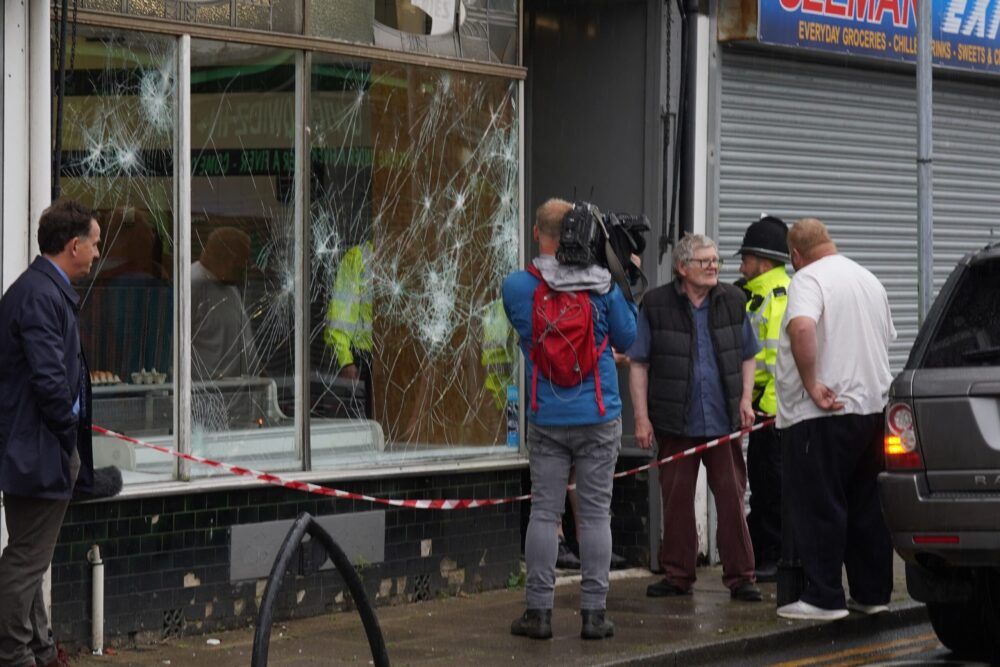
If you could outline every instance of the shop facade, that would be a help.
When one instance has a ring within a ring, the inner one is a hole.
[[[513,338],[498,306],[500,282],[530,255],[530,211],[548,196],[592,198],[606,209],[648,214],[655,228],[643,259],[655,280],[671,145],[669,64],[670,14],[658,0],[386,2],[71,0],[65,17],[58,3],[6,3],[4,13],[2,277],[6,288],[34,258],[37,218],[57,192],[93,207],[102,230],[102,259],[80,289],[82,338],[94,380],[94,421],[102,427],[169,450],[376,498],[427,499],[507,498],[527,492],[522,374]],[[96,465],[119,467],[125,486],[116,498],[71,504],[52,565],[51,594],[53,628],[62,641],[85,643],[91,635],[92,548],[98,546],[105,566],[104,633],[110,644],[246,625],[255,619],[269,568],[294,517],[306,510],[340,540],[377,605],[497,588],[518,580],[525,504],[511,503],[471,510],[434,511],[304,494],[101,435],[95,438]],[[617,552],[646,565],[659,540],[656,493],[644,472],[615,484],[612,525]],[[306,616],[351,606],[339,575],[304,558],[284,578],[278,617]],[[628,407],[621,469],[643,464],[649,455],[631,447]],[[616,98],[612,107],[597,102],[612,83]],[[528,92],[528,66],[544,74]]]
[[[917,273],[917,146],[914,3],[817,3],[784,1],[740,9],[739,3],[721,2],[713,17],[714,25],[711,137],[715,158],[709,166],[709,231],[718,236],[723,250],[737,248],[748,221],[765,211],[790,221],[810,215],[826,222],[840,250],[873,271],[887,288],[899,337],[889,352],[894,371],[902,368],[918,328]],[[995,174],[1000,155],[1000,98],[994,54],[998,46],[996,13],[982,2],[954,3],[934,1],[933,167],[934,181],[933,277],[935,293],[962,255],[997,240],[1000,189]],[[847,12],[848,5],[872,10]]]
[[[4,16],[3,277],[7,286],[28,266],[38,215],[54,194],[76,198],[95,210],[102,233],[102,258],[80,290],[82,339],[93,376],[95,424],[171,450],[381,498],[504,498],[522,492],[525,460],[521,452],[520,370],[513,339],[497,310],[501,280],[523,261],[523,80],[518,3],[514,0],[465,2],[440,15],[441,2],[116,2],[79,0],[63,16],[58,3],[6,3]],[[110,641],[243,625],[255,618],[265,577],[291,520],[304,510],[322,519],[354,560],[376,604],[500,587],[519,571],[521,508],[517,503],[466,512],[433,512],[315,496],[233,475],[108,436],[95,437],[95,463],[120,468],[125,488],[114,500],[72,504],[53,561],[51,589],[53,628],[65,642],[89,638],[91,577],[87,554],[96,544],[105,563],[105,633]],[[285,578],[279,616],[309,615],[347,604],[340,575],[301,564]]]

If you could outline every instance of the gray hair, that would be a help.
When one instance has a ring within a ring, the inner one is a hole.
[[[672,272],[675,277],[680,276],[677,270],[678,264],[688,264],[694,257],[695,251],[702,248],[713,248],[717,251],[718,247],[715,241],[708,237],[701,234],[692,234],[688,233],[681,239],[673,249],[672,258]]]

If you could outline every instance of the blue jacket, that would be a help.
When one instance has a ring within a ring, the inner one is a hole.
[[[85,492],[91,491],[93,476],[92,438],[90,430],[91,400],[89,372],[81,349],[78,318],[78,296],[49,260],[39,256],[0,299],[0,491],[16,495],[44,499],[70,499],[73,489],[70,482],[69,460],[75,447],[82,461],[76,487]],[[73,413],[73,404],[81,397],[80,416]]]
[[[526,271],[518,271],[505,278],[502,290],[504,308],[508,318],[519,336],[528,381],[524,400],[528,420],[541,426],[570,426],[596,424],[610,421],[620,416],[622,407],[612,347],[622,352],[632,344],[636,333],[636,310],[634,305],[628,303],[616,285],[605,295],[590,294],[594,324],[595,344],[599,347],[605,336],[609,336],[609,341],[599,361],[599,372],[606,414],[601,416],[597,405],[593,374],[586,376],[581,384],[575,387],[558,387],[539,374],[537,386],[538,412],[531,411],[531,380],[533,369],[530,357],[532,342],[532,313],[534,292],[539,283],[538,279]]]

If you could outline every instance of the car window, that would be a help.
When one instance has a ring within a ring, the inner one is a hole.
[[[925,356],[923,367],[930,368],[984,366],[1000,366],[1000,261],[988,261],[970,268],[946,309]]]

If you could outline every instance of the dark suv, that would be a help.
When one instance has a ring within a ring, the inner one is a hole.
[[[1000,243],[964,257],[949,277],[920,330],[905,367],[892,384],[886,415],[885,445],[887,470],[879,479],[881,502],[895,548],[906,562],[907,586],[912,598],[926,603],[933,626],[941,642],[961,657],[1000,660]]]

